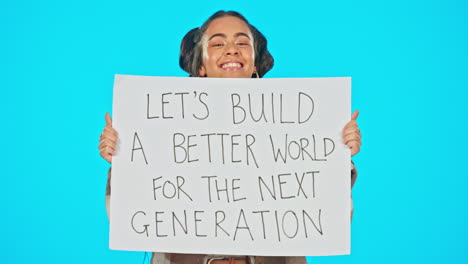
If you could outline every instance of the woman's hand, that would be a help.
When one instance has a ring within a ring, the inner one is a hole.
[[[117,145],[118,135],[115,129],[112,128],[112,120],[110,117],[109,113],[106,113],[105,116],[106,124],[100,137],[99,141],[100,143],[98,147],[100,154],[104,159],[110,163],[112,163],[112,157],[113,155]]]
[[[353,156],[359,153],[361,144],[361,134],[356,120],[359,114],[359,110],[357,110],[352,114],[351,119],[344,128],[343,131],[343,140],[346,145],[351,149],[351,156]]]

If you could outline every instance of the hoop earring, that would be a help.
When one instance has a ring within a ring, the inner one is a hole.
[[[255,72],[256,78],[260,78],[258,72]]]

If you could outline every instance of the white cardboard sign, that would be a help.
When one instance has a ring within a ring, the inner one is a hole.
[[[350,254],[350,150],[342,143],[342,130],[350,118],[350,100],[351,78],[237,79],[156,77],[116,75],[114,84],[113,125],[119,134],[118,148],[112,164],[110,248],[120,250],[185,253],[247,255],[294,256]]]

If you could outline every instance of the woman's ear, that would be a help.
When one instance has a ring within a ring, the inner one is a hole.
[[[252,76],[252,78],[259,78],[259,74],[257,70],[257,68],[258,67],[254,66],[254,70]]]
[[[197,77],[206,77],[206,71],[204,66],[202,65],[200,68],[199,72],[199,76]]]

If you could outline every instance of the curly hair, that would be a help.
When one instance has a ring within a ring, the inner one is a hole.
[[[267,48],[267,41],[265,37],[257,28],[250,24],[244,16],[235,11],[224,11],[220,10],[215,13],[206,20],[202,26],[191,30],[183,37],[181,44],[180,51],[179,64],[181,68],[192,76],[199,76],[199,72],[202,65],[202,57],[203,49],[201,41],[203,35],[212,21],[220,17],[230,16],[238,18],[245,22],[253,35],[253,39],[255,56],[255,64],[259,77],[263,77],[274,65],[274,60]],[[252,78],[256,77],[255,73]]]

